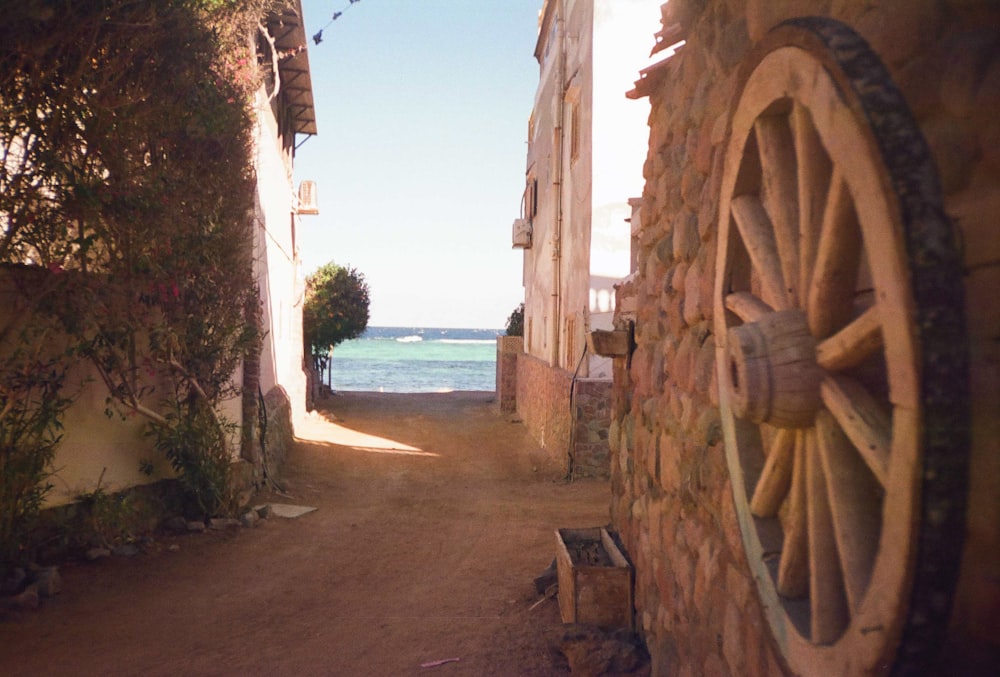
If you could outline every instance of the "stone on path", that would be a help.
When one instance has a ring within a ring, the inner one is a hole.
[[[36,587],[38,594],[42,597],[51,597],[62,591],[62,581],[57,566],[43,567],[35,576],[32,585]]]
[[[285,504],[271,503],[270,506],[274,516],[290,519],[294,519],[317,510],[318,509],[314,507]]]
[[[87,550],[85,554],[86,559],[90,561],[95,561],[95,560],[111,556],[111,549],[99,547],[95,547]]]
[[[124,544],[113,549],[113,554],[120,557],[133,557],[139,554],[140,550],[135,544]]]
[[[588,626],[574,625],[564,634],[559,650],[566,658],[572,676],[587,677],[612,674],[617,675],[633,675],[637,677],[648,677],[651,670],[648,653],[636,634],[625,629],[605,630]]]
[[[211,518],[209,521],[209,528],[215,530],[223,530],[240,526],[240,521],[233,518]]]
[[[241,515],[239,519],[242,526],[246,528],[250,528],[256,526],[257,522],[259,519],[258,513],[254,510],[250,510]]]
[[[171,533],[180,534],[188,531],[188,523],[181,515],[176,515],[165,520],[163,527]]]

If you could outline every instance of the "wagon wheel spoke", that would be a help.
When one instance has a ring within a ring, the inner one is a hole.
[[[764,467],[750,503],[751,512],[758,517],[775,517],[781,505],[788,493],[791,485],[796,439],[796,432],[791,429],[779,429],[766,458]]]
[[[828,371],[841,371],[859,365],[882,348],[881,322],[877,306],[872,306],[857,318],[828,338],[818,343],[816,350],[818,364]]]
[[[826,474],[818,456],[818,443],[816,430],[810,429],[805,435],[808,506],[808,529],[810,584],[811,636],[813,643],[826,644],[837,639],[847,625],[849,616],[838,554],[838,544],[834,530],[834,520],[828,495]]]
[[[777,590],[782,596],[793,599],[805,596],[809,589],[809,567],[807,519],[806,453],[803,436],[797,436],[793,453],[794,457],[790,492],[788,497],[787,516],[784,522],[784,539],[778,571]]]
[[[783,288],[790,307],[798,307],[799,259],[799,228],[798,183],[796,175],[796,155],[793,136],[784,114],[758,117],[754,125],[760,157],[762,202],[771,221],[784,284]]]
[[[757,321],[769,313],[773,312],[773,308],[767,304],[762,300],[749,292],[734,292],[726,297],[725,304],[727,309],[734,313],[744,322],[752,322]]]
[[[869,583],[874,562],[880,533],[881,489],[854,447],[842,432],[828,412],[820,412],[817,417],[817,445],[827,483],[840,566],[843,574],[847,599],[852,612],[857,610]]]
[[[799,283],[800,297],[810,289],[822,225],[823,213],[829,188],[832,166],[807,108],[796,100],[791,117],[791,124],[793,132],[798,176],[799,235],[800,250],[799,257],[800,274]]]
[[[860,384],[848,377],[836,376],[828,376],[822,382],[820,389],[823,402],[848,438],[858,451],[868,467],[882,486],[886,486],[892,433],[891,417]]]
[[[752,195],[743,195],[732,200],[732,213],[754,267],[754,272],[761,278],[763,301],[774,309],[787,309],[792,307],[786,291],[776,239],[770,219],[760,199]]]
[[[853,312],[853,298],[860,262],[862,240],[859,226],[850,194],[839,169],[835,168],[825,206],[812,281],[808,292],[807,309],[810,330],[817,338],[825,338],[837,328],[846,324]]]

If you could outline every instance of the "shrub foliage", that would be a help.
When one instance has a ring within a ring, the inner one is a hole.
[[[66,351],[37,357],[41,364],[56,360],[50,371],[34,370],[37,380],[13,394],[9,386],[0,395],[0,436],[4,455],[16,447],[39,449],[21,471],[0,465],[6,483],[10,474],[25,473],[25,483],[41,487],[67,401],[57,392],[67,363],[87,359],[108,389],[109,414],[138,413],[148,419],[150,433],[183,477],[207,475],[224,482],[216,468],[225,423],[215,415],[217,403],[234,393],[233,374],[257,330],[244,319],[244,308],[254,301],[251,238],[256,183],[252,164],[253,104],[258,68],[252,40],[271,0],[101,0],[67,3],[25,0],[6,4],[0,14],[0,264],[39,270],[24,292],[26,310],[0,328],[9,365],[28,353],[22,340],[55,319],[70,343]],[[224,489],[189,482],[204,512],[222,510]],[[41,500],[0,494],[0,514],[26,517]],[[21,421],[34,420],[28,438],[18,432]]]

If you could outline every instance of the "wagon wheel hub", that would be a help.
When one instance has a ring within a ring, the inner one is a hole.
[[[820,384],[823,373],[816,360],[816,342],[809,331],[805,313],[798,309],[768,314],[759,321],[745,324],[729,329],[727,343],[729,370],[728,376],[733,410],[737,417],[759,423],[767,423],[780,428],[803,428],[812,426],[821,403]]]

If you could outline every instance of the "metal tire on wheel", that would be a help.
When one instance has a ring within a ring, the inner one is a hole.
[[[816,675],[853,675],[917,670],[931,660],[946,628],[961,552],[969,439],[968,368],[960,260],[943,210],[937,176],[926,145],[904,101],[876,54],[849,27],[829,19],[805,18],[787,22],[771,32],[746,62],[731,119],[721,187],[714,310],[720,399],[728,464],[746,553],[772,632],[792,672]]]

